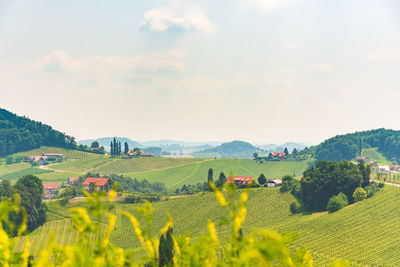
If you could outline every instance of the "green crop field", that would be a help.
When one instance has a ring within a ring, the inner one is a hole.
[[[117,159],[107,164],[102,165],[92,169],[92,171],[96,173],[109,174],[120,174],[141,172],[145,172],[154,170],[170,168],[189,164],[203,161],[202,159],[192,158],[133,158],[131,159]]]
[[[57,164],[49,165],[49,168],[60,171],[72,172],[81,173],[86,173],[95,168],[97,168],[102,165],[110,163],[118,159],[105,158],[101,157],[100,157],[95,158],[75,159],[68,160],[64,162]]]
[[[256,178],[262,173],[268,178],[279,178],[286,174],[295,175],[293,174],[300,175],[307,167],[309,161],[294,162],[292,161],[274,161],[261,163],[248,159],[218,159],[216,160],[211,160],[198,162],[182,166],[148,172],[134,173],[128,173],[124,175],[141,180],[146,179],[150,181],[156,181],[164,183],[169,187],[181,187],[185,184],[195,184],[206,180],[209,168],[213,168],[214,172],[214,179],[217,179],[220,172],[224,172],[227,177],[231,172],[235,175],[240,176],[252,176]]]
[[[25,156],[36,155],[40,155],[48,153],[58,153],[62,154],[68,159],[72,159],[91,158],[104,157],[104,155],[91,153],[75,150],[53,147],[42,146],[42,147],[32,150],[24,152],[20,152],[13,155],[18,156]]]
[[[400,243],[400,213],[398,212],[400,204],[400,188],[386,186],[373,197],[351,205],[337,212],[330,214],[324,212],[305,215],[301,214],[293,215],[289,213],[289,205],[294,199],[289,193],[280,194],[278,188],[266,188],[252,189],[249,195],[247,216],[243,229],[244,234],[261,227],[276,230],[281,233],[293,233],[297,236],[292,243],[294,247],[308,247],[316,266],[327,266],[333,263],[335,259],[348,260],[352,266],[399,266]],[[170,213],[174,220],[174,233],[178,235],[190,232],[193,238],[206,231],[207,219],[213,220],[217,225],[221,217],[228,216],[228,211],[218,205],[213,193],[201,193],[194,195],[153,203],[153,209],[154,221],[152,229],[155,234],[163,227],[167,220],[166,212]],[[33,240],[32,251],[36,252],[46,244],[49,234],[54,231],[57,243],[65,244],[76,239],[76,232],[71,229],[71,225],[68,215],[68,209],[76,205],[85,206],[82,202],[68,204],[63,206],[58,202],[48,202],[49,211],[48,215],[49,221],[43,226],[34,231],[29,237]],[[143,204],[120,204],[116,203],[114,211],[117,215],[117,223],[110,240],[117,246],[129,249],[135,249],[139,245],[129,221],[119,211],[126,211],[136,214],[136,208]],[[228,234],[229,225],[216,228],[222,242]],[[143,227],[145,222],[141,221]]]
[[[400,189],[391,186],[387,186],[382,189],[374,196],[370,198],[349,206],[335,213],[322,215],[315,218],[303,221],[295,225],[285,227],[281,227],[281,231],[297,233],[298,237],[295,241],[294,246],[307,246],[313,257],[321,266],[325,266],[332,262],[333,257],[348,260],[352,265],[373,266],[400,266],[400,248],[398,244],[400,243],[400,214],[399,210],[400,204]]]
[[[18,171],[24,169],[31,167],[30,163],[22,162],[21,163],[9,164],[1,164],[0,167],[0,176],[1,176]]]
[[[378,164],[382,165],[386,165],[390,164],[390,160],[389,162],[380,152],[378,152],[377,148],[369,148],[367,149],[363,149],[362,152],[362,156],[364,156],[368,158],[370,160],[378,162]]]

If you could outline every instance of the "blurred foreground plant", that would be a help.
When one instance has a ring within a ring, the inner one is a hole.
[[[113,212],[113,201],[116,195],[116,187],[107,194],[95,193],[91,195],[85,192],[86,196],[87,208],[77,207],[70,209],[73,226],[79,233],[77,242],[73,244],[62,246],[55,243],[54,237],[50,237],[49,241],[45,248],[40,251],[35,259],[29,256],[29,240],[25,241],[22,253],[14,253],[16,244],[24,231],[26,226],[26,215],[16,237],[11,239],[4,229],[11,229],[8,218],[11,211],[21,212],[17,196],[14,204],[7,200],[0,203],[0,215],[2,226],[0,230],[0,266],[7,266],[78,266],[162,266],[166,265],[181,266],[295,266],[313,266],[313,261],[310,254],[305,248],[292,251],[288,249],[291,238],[266,229],[259,229],[250,234],[243,235],[241,230],[247,214],[246,202],[248,198],[249,188],[243,190],[238,201],[235,202],[233,190],[227,187],[228,202],[224,195],[214,184],[210,182],[209,186],[213,190],[220,205],[230,210],[230,221],[232,225],[230,237],[222,244],[218,236],[215,223],[209,220],[207,224],[207,233],[193,239],[188,235],[175,236],[172,234],[173,220],[169,214],[167,224],[154,236],[151,232],[151,225],[153,220],[151,203],[147,202],[138,208],[138,215],[145,219],[145,224],[141,225],[138,219],[130,213],[123,211],[121,213],[130,220],[136,236],[147,253],[146,257],[139,261],[132,261],[128,252],[113,245],[109,240],[116,223],[116,216]]]

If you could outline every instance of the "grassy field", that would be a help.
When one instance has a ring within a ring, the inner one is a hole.
[[[380,152],[378,152],[377,148],[370,148],[366,149],[363,149],[362,152],[362,156],[364,156],[368,158],[370,160],[378,162],[378,164],[383,165],[389,165],[391,162],[386,159]]]
[[[185,184],[195,184],[206,180],[209,168],[213,168],[214,172],[214,179],[217,179],[220,172],[224,172],[227,177],[231,172],[235,175],[242,176],[252,176],[256,178],[262,173],[268,178],[279,178],[286,174],[295,175],[301,174],[308,167],[308,161],[297,162],[285,161],[281,161],[258,163],[253,160],[247,159],[218,159],[214,160],[203,161],[177,167],[147,172],[135,173],[127,173],[126,176],[139,179],[139,180],[146,179],[150,181],[157,181],[165,183],[170,188],[181,187]]]
[[[47,170],[40,169],[36,167],[25,167],[27,168],[18,169],[11,172],[9,172],[0,176],[0,180],[8,180],[12,182],[10,183],[15,183],[16,181],[17,180],[22,177],[29,174],[36,175],[48,173],[51,171]]]
[[[104,157],[104,155],[97,154],[79,151],[77,150],[73,150],[54,147],[52,147],[42,146],[42,147],[32,150],[24,152],[20,152],[12,155],[22,156],[39,155],[45,154],[48,153],[60,153],[64,155],[67,159],[76,159],[89,158],[93,158]]]

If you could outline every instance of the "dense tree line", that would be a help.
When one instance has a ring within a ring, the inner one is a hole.
[[[41,181],[38,177],[31,175],[26,175],[18,180],[13,187],[7,180],[0,182],[0,199],[9,198],[14,198],[14,194],[19,195],[21,207],[23,207],[26,213],[27,217],[27,230],[31,232],[46,222],[46,205],[42,203],[43,193],[43,186]],[[10,217],[9,219],[13,222],[15,226],[19,226],[22,222],[23,218],[22,212],[16,213],[15,211],[10,213]],[[11,235],[16,235],[16,229],[7,229]]]
[[[3,109],[0,109],[0,156],[4,156],[18,152],[37,148],[43,145],[75,149],[76,147],[76,143],[74,138],[58,131],[54,130],[50,126],[29,119],[25,117],[21,117],[14,114]]]
[[[344,159],[349,160],[353,159],[361,154],[362,149],[377,147],[379,152],[383,154],[389,160],[400,162],[400,131],[390,130],[382,128],[380,129],[372,130],[337,136],[331,138],[312,148],[311,152],[317,160],[331,160],[340,161]]]

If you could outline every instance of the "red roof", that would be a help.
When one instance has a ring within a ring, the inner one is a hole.
[[[59,184],[53,183],[43,183],[44,190],[45,189],[49,190],[52,189],[57,189],[59,188]]]
[[[227,183],[244,184],[248,184],[253,182],[254,180],[254,178],[249,176],[231,176],[227,178]]]
[[[70,177],[68,178],[70,183],[74,183],[75,181],[79,180],[79,177]]]
[[[284,152],[271,152],[271,155],[274,157],[282,157],[286,156],[286,153]]]
[[[109,178],[102,178],[88,177],[83,183],[82,185],[88,186],[91,184],[89,183],[93,183],[97,186],[104,186],[109,180]]]

